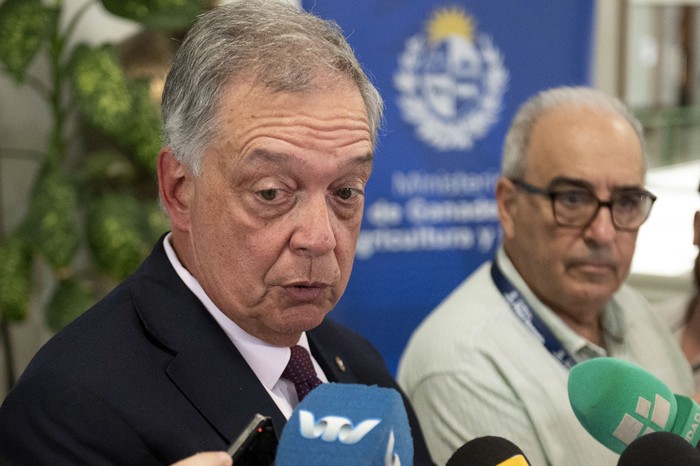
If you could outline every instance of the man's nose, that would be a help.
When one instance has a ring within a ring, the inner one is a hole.
[[[605,243],[613,241],[615,237],[616,231],[612,216],[612,205],[602,204],[599,208],[594,217],[584,231],[584,235],[588,238],[600,243]]]
[[[294,220],[296,224],[291,239],[291,246],[294,251],[305,252],[315,256],[322,255],[334,249],[336,245],[334,226],[335,217],[331,207],[328,205],[328,201],[325,195],[317,195],[308,198],[297,206],[298,210],[297,215]]]

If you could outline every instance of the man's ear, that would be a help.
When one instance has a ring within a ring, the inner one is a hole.
[[[189,231],[190,225],[190,218],[191,204],[193,200],[194,184],[194,176],[188,168],[176,158],[171,149],[166,147],[161,149],[159,154],[157,167],[159,191],[160,198],[163,205],[168,213],[172,226],[173,230]]]
[[[508,179],[504,177],[500,177],[497,182],[496,187],[496,193],[495,193],[498,210],[499,219],[505,238],[512,237],[514,234],[514,223],[513,218],[516,207],[516,186]]]

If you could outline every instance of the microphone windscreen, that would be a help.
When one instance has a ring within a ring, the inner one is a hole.
[[[577,364],[570,370],[568,382],[568,393],[571,406],[576,416],[585,429],[600,442],[616,453],[620,453],[636,439],[645,434],[657,431],[671,431],[675,421],[678,409],[675,396],[665,384],[641,367],[628,361],[609,357],[591,359]]]
[[[527,466],[530,464],[521,449],[507,439],[495,436],[485,436],[472,439],[456,450],[447,462],[445,466]]]
[[[660,465],[669,466],[700,466],[700,451],[699,451],[677,434],[666,432],[655,432],[643,436],[633,441],[622,453],[617,464],[619,466],[656,466]]]
[[[330,466],[358,465],[369,466],[410,466],[413,462],[413,443],[407,415],[401,395],[395,389],[355,384],[324,383],[312,390],[296,408],[282,432],[275,461],[275,466]]]

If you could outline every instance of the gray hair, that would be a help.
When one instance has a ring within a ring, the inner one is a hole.
[[[373,145],[382,119],[383,109],[382,98],[363,70],[337,24],[306,12],[287,2],[268,0],[244,0],[219,6],[200,16],[177,51],[165,84],[162,101],[162,116],[164,145],[171,148],[177,158],[196,174],[200,174],[202,154],[220,130],[219,112],[224,89],[236,78],[246,79],[276,92],[302,92],[314,88],[320,77],[350,77],[358,87],[366,107]]]
[[[542,91],[527,101],[520,107],[513,120],[505,138],[501,168],[501,175],[510,178],[520,178],[524,176],[527,163],[527,153],[533,128],[539,117],[549,109],[563,105],[569,105],[611,111],[624,117],[636,133],[640,142],[644,156],[643,163],[646,167],[646,152],[642,125],[627,106],[618,99],[598,90],[585,87],[559,87]]]

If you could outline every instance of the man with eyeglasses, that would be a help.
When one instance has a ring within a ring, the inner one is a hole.
[[[455,450],[472,438],[494,434],[508,439],[520,447],[533,465],[601,466],[617,464],[618,456],[594,439],[580,424],[569,405],[567,386],[569,368],[579,362],[600,356],[612,356],[634,361],[664,381],[677,394],[692,395],[693,385],[690,369],[671,333],[653,312],[649,303],[637,292],[624,284],[629,272],[638,230],[651,210],[655,196],[644,188],[646,165],[641,125],[621,102],[593,89],[562,87],[541,92],[523,105],[515,116],[505,140],[501,174],[495,190],[503,238],[494,260],[482,265],[442,302],[415,331],[400,362],[398,380],[412,400],[434,461],[443,465]]]

